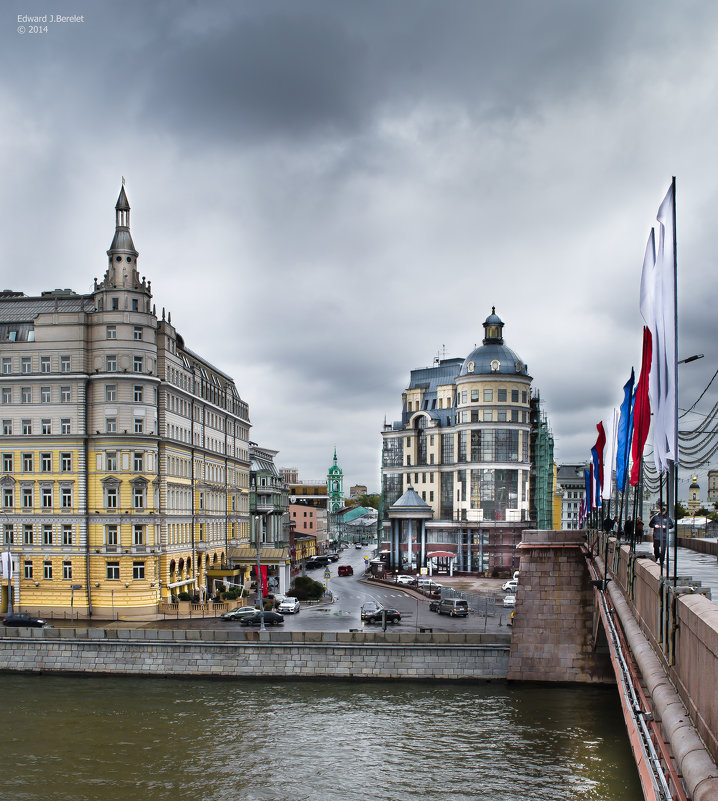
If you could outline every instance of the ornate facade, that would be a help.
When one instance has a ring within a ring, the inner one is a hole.
[[[402,419],[383,427],[382,486],[387,531],[390,509],[411,487],[432,512],[431,520],[424,520],[424,545],[413,541],[411,561],[405,552],[396,568],[411,564],[423,568],[430,553],[453,554],[453,569],[484,572],[512,566],[515,546],[520,540],[521,530],[536,524],[532,520],[532,416],[531,377],[524,362],[503,342],[503,323],[493,309],[484,323],[484,342],[465,358],[437,359],[431,367],[412,370],[408,388],[402,394]],[[385,545],[397,561],[397,538],[404,540],[393,523],[393,536]]]
[[[104,276],[86,296],[59,289],[30,298],[19,292],[0,292],[0,394],[3,435],[0,455],[4,546],[12,551],[14,567],[12,603],[15,609],[60,614],[74,608],[75,614],[104,616],[152,610],[183,590],[203,596],[211,589],[211,579],[230,575],[229,548],[249,541],[249,411],[232,378],[189,349],[164,310],[159,318],[152,300],[151,283],[138,272],[138,255],[130,231],[130,208],[123,185],[116,206],[116,224]]]

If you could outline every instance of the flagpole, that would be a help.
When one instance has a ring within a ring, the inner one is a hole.
[[[673,566],[673,577],[674,593],[677,586],[677,563],[678,543],[677,516],[676,512],[678,488],[679,445],[678,440],[678,318],[677,289],[677,236],[676,213],[676,179],[674,175],[672,179],[673,199],[673,231],[674,297],[674,323],[675,327],[674,348],[674,363],[675,373],[674,402],[675,406],[674,423],[674,461],[672,466],[673,470],[673,498],[674,502],[672,507],[674,523]]]

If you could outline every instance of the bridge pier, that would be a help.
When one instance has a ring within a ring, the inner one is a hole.
[[[586,531],[571,531],[524,530],[519,548],[520,558],[520,574],[513,625],[508,674],[508,680],[552,682],[616,683],[602,630],[596,623],[594,611],[594,590],[585,557]]]

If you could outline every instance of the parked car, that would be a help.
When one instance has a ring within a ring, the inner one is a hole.
[[[34,617],[26,613],[14,613],[6,616],[2,621],[5,626],[28,627],[43,627],[47,625],[44,619]]]
[[[284,621],[283,615],[273,611],[266,611],[263,613],[265,626],[269,626],[282,625]],[[260,626],[261,624],[262,613],[258,612],[253,615],[243,617],[240,622],[242,626]]]
[[[339,576],[350,576],[354,573],[352,565],[339,565],[337,570]]]
[[[432,600],[429,604],[429,611],[435,612],[439,613],[439,608],[441,601],[438,599],[434,599],[436,600]]]
[[[287,597],[279,604],[278,608],[278,612],[282,614],[287,613],[293,614],[299,612],[300,608],[300,603],[298,599],[293,597]]]
[[[512,579],[502,584],[502,590],[512,593],[516,592],[518,584],[518,580]]]
[[[359,544],[363,547],[368,547],[369,543],[367,540],[362,540]]]
[[[503,600],[503,607],[514,607],[516,603],[516,595],[506,595]]]
[[[441,614],[446,614],[453,617],[458,616],[464,617],[468,616],[469,611],[468,602],[463,599],[451,598],[453,599],[441,599],[438,611]]]
[[[366,618],[366,623],[382,623],[386,618],[386,622],[396,624],[400,622],[401,618],[401,613],[395,609],[386,609],[382,608],[368,615]]]
[[[434,582],[433,580],[424,578],[420,578],[415,580],[415,586],[419,589],[428,592],[437,592],[441,590],[443,585]]]
[[[355,549],[361,549],[362,547],[361,543],[357,542],[356,544],[355,542]]]
[[[361,608],[361,619],[365,620],[371,615],[380,610],[382,608],[375,602],[371,601],[363,604]]]
[[[245,606],[223,613],[220,617],[221,620],[228,621],[236,621],[250,615],[256,614],[259,610],[255,607],[251,607]]]
[[[397,575],[395,579],[395,583],[403,585],[408,585],[413,584],[415,580],[414,577],[407,575]]]
[[[329,561],[332,562],[337,562],[340,558],[338,553],[334,552],[331,552],[326,555]]]

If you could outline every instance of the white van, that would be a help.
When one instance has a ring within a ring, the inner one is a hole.
[[[442,599],[437,610],[439,614],[447,614],[451,616],[460,616],[467,617],[469,610],[468,603],[465,599]]]

